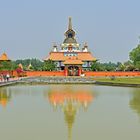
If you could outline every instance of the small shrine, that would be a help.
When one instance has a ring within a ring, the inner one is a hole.
[[[11,61],[8,57],[6,53],[3,53],[0,57],[0,62],[3,61]]]

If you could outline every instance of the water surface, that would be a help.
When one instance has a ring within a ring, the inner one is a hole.
[[[102,86],[88,85],[18,85],[16,86],[12,86],[0,88],[0,140],[94,140],[140,140],[140,88],[113,87]]]

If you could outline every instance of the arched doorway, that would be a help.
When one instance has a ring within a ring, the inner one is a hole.
[[[68,69],[68,76],[79,76],[79,67],[77,66],[69,66]]]

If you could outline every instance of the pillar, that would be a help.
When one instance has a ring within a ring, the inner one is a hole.
[[[68,70],[66,66],[64,70],[64,75],[67,76],[68,76]]]
[[[78,72],[78,76],[80,76],[82,74],[82,70],[80,66]]]

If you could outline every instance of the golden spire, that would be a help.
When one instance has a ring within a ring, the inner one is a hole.
[[[72,17],[69,17],[68,30],[72,30]]]

